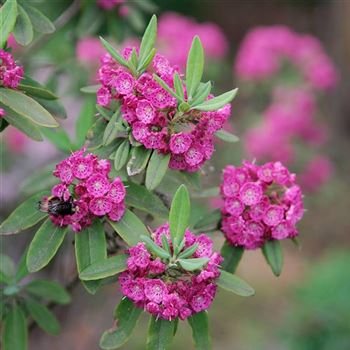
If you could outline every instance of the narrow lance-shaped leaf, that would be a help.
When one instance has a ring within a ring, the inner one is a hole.
[[[131,155],[131,157],[127,164],[127,172],[129,176],[133,176],[138,174],[142,172],[145,168],[151,155],[151,150],[145,148],[141,146],[142,147],[136,147],[132,148]]]
[[[24,91],[29,95],[30,95],[48,100],[54,100],[58,98],[56,95],[44,86],[38,82],[27,76],[25,76],[23,80],[19,83],[18,88],[23,91]]]
[[[237,88],[215,97],[211,99],[197,105],[194,105],[190,108],[192,109],[204,111],[210,111],[217,110],[221,108],[225,105],[229,103],[233,100],[237,93],[238,89]]]
[[[156,53],[156,49],[153,48],[144,60],[144,61],[139,63],[138,73],[140,74],[144,72],[152,61]]]
[[[153,15],[145,31],[141,41],[139,53],[139,57],[140,67],[154,47],[157,35],[157,19],[155,15]]]
[[[4,283],[9,284],[12,282],[14,273],[15,273],[15,266],[12,259],[8,256],[4,254],[0,254],[0,283]]]
[[[41,12],[35,8],[29,5],[24,2],[22,5],[25,8],[26,12],[30,19],[35,31],[45,34],[50,34],[54,32],[55,31],[55,27],[54,25],[49,18],[48,18]]]
[[[102,44],[105,48],[115,60],[116,60],[122,65],[126,67],[128,67],[128,62],[114,49],[112,45],[107,42],[106,40],[101,37],[100,36],[100,40]]]
[[[27,248],[24,253],[22,255],[18,264],[18,266],[15,277],[15,282],[17,283],[20,281],[29,274],[29,272],[27,268],[26,264]]]
[[[1,6],[0,11],[0,28],[1,32],[0,39],[0,48],[3,48],[10,34],[13,30],[14,26],[16,22],[17,14],[17,4],[16,0],[8,0]]]
[[[167,219],[169,214],[169,211],[160,198],[155,194],[146,189],[145,187],[130,181],[125,183],[125,187],[127,188],[127,192],[125,200],[127,205],[148,213],[152,215],[153,217]]]
[[[101,84],[95,84],[97,85],[93,85],[85,86],[81,88],[80,89],[81,92],[88,94],[96,94],[99,89],[101,88]]]
[[[184,102],[184,88],[180,77],[178,73],[176,72],[175,72],[173,77],[175,90],[177,95],[180,99],[180,101]]]
[[[120,254],[115,256],[108,258],[100,260],[94,262],[86,268],[82,270],[79,276],[81,280],[87,281],[96,280],[112,276],[118,273],[125,271],[127,267],[126,263],[128,255],[124,254]]]
[[[75,127],[76,133],[76,143],[77,148],[81,148],[84,144],[88,131],[92,125],[95,118],[94,113],[94,111],[95,99],[90,97],[88,98],[87,98],[80,111],[79,117],[77,119]]]
[[[32,299],[25,299],[25,306],[29,313],[37,324],[46,332],[53,335],[58,335],[60,332],[60,325],[57,319],[53,313],[45,306],[38,302]]]
[[[193,96],[196,92],[201,80],[203,72],[204,64],[204,53],[202,45],[200,40],[198,36],[195,36],[193,40],[187,60],[186,71],[186,82],[187,92],[189,100],[191,100]]]
[[[225,241],[225,242],[221,250],[221,254],[224,259],[224,260],[221,264],[222,269],[228,272],[233,273],[235,272],[243,255],[244,251],[244,248],[240,246],[234,246]]]
[[[192,271],[200,269],[209,262],[209,258],[195,258],[187,259],[181,258],[183,259],[178,259],[178,261],[181,267],[186,270],[188,271]]]
[[[51,128],[41,127],[40,130],[44,137],[60,150],[64,152],[69,153],[73,150],[74,147],[71,142],[67,132],[62,128],[60,127],[52,129]]]
[[[129,246],[133,246],[137,244],[140,240],[141,235],[149,236],[148,231],[142,222],[134,213],[127,209],[123,217],[120,221],[116,222],[109,220],[109,223],[112,227],[118,234]]]
[[[283,254],[281,246],[280,241],[276,240],[269,240],[263,245],[262,250],[263,254],[267,262],[270,266],[275,276],[279,276],[281,274],[283,265]]]
[[[120,171],[123,168],[127,161],[129,156],[130,150],[130,144],[128,140],[126,138],[120,145],[117,149],[114,156],[114,166],[116,171]]]
[[[71,299],[69,293],[58,283],[53,281],[43,280],[33,280],[26,285],[25,288],[26,291],[34,295],[54,302],[58,304],[65,304],[69,303]]]
[[[75,236],[75,251],[77,266],[78,273],[80,273],[86,268],[93,263],[97,261],[102,260],[107,258],[107,247],[105,234],[103,225],[98,218],[92,225],[81,232]],[[94,294],[100,286],[100,281],[85,281],[84,286],[89,293]]]
[[[184,259],[189,257],[192,256],[199,246],[198,243],[196,243],[194,244],[181,253],[179,254],[178,258],[180,259]]]
[[[234,143],[239,141],[239,138],[235,135],[225,130],[218,130],[215,134],[215,136],[226,142],[230,143]]]
[[[146,173],[146,180],[145,182],[146,186],[149,190],[153,190],[160,184],[166,173],[168,168],[168,166],[170,159],[170,154],[166,155],[161,154],[159,153],[155,150],[153,152],[148,165]]]
[[[143,310],[135,306],[133,302],[127,298],[123,298],[117,308],[115,314],[115,318],[117,326],[103,333],[100,342],[100,347],[105,350],[109,350],[116,349],[120,347],[127,342],[131,335]]]
[[[45,109],[37,102],[33,99],[21,92],[17,90],[2,88],[0,88],[0,102],[14,110],[17,113],[28,119],[34,123],[42,126],[51,127],[55,127],[59,126],[59,125],[49,112]]]
[[[52,259],[57,252],[63,241],[67,232],[68,227],[64,227],[62,228],[54,225],[49,217],[39,229],[36,233],[31,243],[30,244],[27,256],[27,267],[30,272],[34,272],[38,271],[47,265]]]
[[[172,239],[173,245],[176,246],[181,241],[184,236],[185,231],[188,226],[189,222],[190,212],[190,201],[189,194],[187,188],[183,185],[181,185],[176,192],[171,205],[169,217],[169,221],[170,231]]]
[[[159,246],[148,236],[145,236],[143,235],[139,238],[146,244],[147,248],[159,257],[165,259],[171,258],[170,257],[170,256],[169,252],[168,252]]]
[[[235,275],[232,274],[225,271],[221,270],[221,273],[219,277],[216,281],[216,284],[220,287],[226,290],[234,293],[241,296],[245,296],[245,297],[254,295],[255,293],[254,289],[246,282],[241,279]]]
[[[174,333],[175,324],[175,320],[171,321],[165,320],[160,318],[157,320],[155,316],[151,316],[148,332],[147,343],[146,350],[163,350],[168,349],[173,339]]]
[[[201,83],[196,93],[193,97],[193,100],[191,101],[191,105],[194,106],[199,104],[206,100],[206,99],[210,93],[212,86],[210,81],[206,82],[208,83]]]
[[[5,115],[3,121],[5,121],[5,120],[10,124],[16,128],[21,131],[30,138],[36,141],[41,141],[44,139],[43,138],[40,131],[38,126],[26,118],[15,112],[10,108],[1,104],[0,105],[5,111]]]
[[[25,10],[24,11],[23,7],[18,4],[17,6],[18,14],[15,26],[13,32],[15,38],[17,42],[21,45],[25,46],[29,44],[33,39],[33,27],[29,17]]]
[[[14,305],[10,310],[6,316],[3,324],[2,335],[2,350],[27,350],[28,336],[27,324],[26,320],[25,315],[22,309],[19,305]]]
[[[36,194],[26,200],[15,209],[6,220],[3,221],[0,227],[0,234],[3,235],[14,234],[24,230],[33,226],[40,221],[47,217],[47,213],[39,211],[38,207],[38,203],[42,198],[44,196],[49,194],[49,192],[45,191]]]
[[[169,93],[179,101],[182,101],[182,98],[161,78],[155,74],[153,74],[153,78],[158,82],[161,87]]]
[[[110,144],[113,140],[115,140],[118,135],[119,132],[123,130],[121,123],[121,118],[120,107],[118,107],[116,111],[112,116],[105,129],[103,137],[103,145],[106,146]]]
[[[209,328],[208,315],[207,311],[201,311],[203,312],[196,313],[187,319],[192,329],[192,337],[196,350],[211,350],[211,341],[209,333]]]

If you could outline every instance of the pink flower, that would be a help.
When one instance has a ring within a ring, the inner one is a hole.
[[[260,166],[256,164],[244,161],[242,167],[227,166],[223,172],[223,181],[221,185],[221,193],[224,203],[221,210],[222,214],[222,221],[221,228],[226,238],[230,244],[248,249],[258,249],[269,239],[282,239],[295,237],[298,233],[296,227],[297,222],[301,220],[304,210],[301,191],[299,186],[295,184],[295,175],[290,173],[280,162],[268,163]],[[232,182],[234,186],[234,192],[239,192],[239,198],[232,196],[231,186]],[[204,278],[207,276],[203,275],[198,278]]]
[[[172,134],[170,141],[170,150],[171,150],[173,154],[181,154],[186,152],[190,148],[192,141],[192,137],[188,134],[182,133]]]
[[[98,198],[94,198],[90,201],[89,208],[92,213],[97,216],[102,216],[110,212],[112,208],[112,203],[108,198],[102,197],[96,197]]]
[[[88,179],[86,183],[88,192],[93,196],[96,197],[100,197],[104,195],[108,192],[110,188],[110,184],[107,178],[104,176],[100,174],[96,174],[94,175],[93,175]]]
[[[155,116],[155,110],[151,103],[146,100],[139,100],[136,109],[136,115],[139,120],[145,124],[149,124],[154,120]]]
[[[24,71],[23,67],[16,64],[12,55],[4,50],[0,48],[0,85],[9,88],[16,89],[18,85],[24,76]]]
[[[144,286],[145,290],[145,295],[150,301],[158,303],[158,304],[162,302],[164,297],[167,293],[167,288],[165,284],[162,280],[158,279],[152,279],[150,280],[146,280]]]
[[[125,187],[120,179],[121,178],[116,178],[111,184],[108,192],[107,197],[108,198],[114,203],[118,204],[124,201],[126,193]]]

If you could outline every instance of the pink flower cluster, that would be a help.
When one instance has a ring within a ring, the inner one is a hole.
[[[210,112],[190,111],[182,115],[177,114],[177,100],[153,79],[152,73],[157,73],[169,86],[173,87],[173,75],[178,69],[170,65],[169,61],[164,56],[157,54],[148,70],[136,79],[126,68],[121,66],[107,53],[102,60],[102,65],[99,71],[99,76],[102,86],[97,93],[97,103],[102,106],[107,107],[115,100],[121,103],[122,116],[130,124],[134,139],[139,142],[147,149],[155,149],[164,154],[171,153],[169,167],[173,169],[192,171],[197,171],[206,160],[210,159],[214,150],[213,138],[214,133],[223,127],[231,112],[230,104],[226,105],[219,110]],[[132,48],[124,48],[122,57],[129,59]]]
[[[90,225],[95,217],[100,217],[107,215],[111,221],[119,221],[125,213],[125,206],[124,202],[126,191],[121,179],[118,177],[113,180],[109,179],[109,173],[111,169],[110,161],[103,159],[99,160],[96,156],[90,153],[84,156],[85,148],[73,153],[71,156],[58,163],[53,174],[60,179],[61,182],[52,188],[52,195],[62,200],[66,203],[72,203],[72,209],[73,213],[67,213],[64,215],[55,215],[51,213],[50,217],[54,224],[60,226],[72,225],[72,229],[76,232]]]
[[[213,301],[217,288],[215,281],[220,275],[219,266],[223,260],[220,254],[212,251],[213,243],[211,239],[204,234],[196,236],[187,230],[185,234],[185,246],[183,250],[197,243],[198,247],[191,258],[205,257],[209,259],[208,263],[200,270],[190,272],[183,269],[175,263],[163,262],[160,258],[153,255],[148,251],[144,243],[139,243],[135,246],[129,249],[130,256],[127,261],[127,271],[122,273],[119,278],[121,286],[122,293],[131,300],[139,307],[143,308],[151,314],[163,319],[172,320],[178,318],[183,320],[198,312],[208,309]],[[164,224],[157,229],[153,235],[154,242],[162,248],[162,236],[165,235],[171,248],[170,232],[168,224]]]
[[[191,46],[192,39],[195,35],[199,35],[201,39],[207,57],[214,59],[222,59],[228,51],[229,46],[225,35],[219,26],[213,23],[198,23],[194,20],[174,12],[168,12],[159,17],[158,40],[160,52],[167,56],[171,63],[179,65],[181,67],[185,67],[187,59],[187,54]]]
[[[0,85],[9,88],[16,89],[21,80],[23,79],[24,71],[23,67],[16,64],[14,58],[10,53],[0,49]]]
[[[270,77],[279,71],[283,62],[287,61],[296,66],[307,82],[317,89],[326,90],[335,86],[338,78],[337,72],[331,60],[325,51],[320,41],[316,38],[310,35],[305,35],[299,34],[287,27],[283,26],[270,26],[268,27],[259,27],[254,29],[247,34],[242,43],[238,52],[234,68],[235,72],[240,78],[248,80],[262,80]]]
[[[241,167],[228,166],[224,169],[221,187],[221,192],[224,202],[222,209],[222,229],[227,239],[232,245],[241,246],[247,249],[255,249],[260,247],[268,240],[274,239],[280,240],[297,236],[296,223],[302,218],[304,211],[301,188],[295,183],[295,175],[290,173],[280,162],[266,163],[261,166],[245,161]]]

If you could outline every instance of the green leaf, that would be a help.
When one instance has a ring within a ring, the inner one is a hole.
[[[67,114],[65,109],[63,105],[60,101],[56,100],[48,100],[41,98],[37,97],[33,98],[43,107],[53,115],[54,117],[62,119],[66,119],[67,118]]]
[[[84,93],[91,94],[96,94],[99,89],[101,86],[101,84],[97,84],[95,85],[91,85],[80,88],[80,91]]]
[[[192,329],[192,337],[195,347],[195,349],[200,350],[211,350],[211,341],[209,333],[209,328],[208,315],[207,311],[201,311],[203,312],[196,313],[187,319]]]
[[[17,270],[15,276],[15,282],[17,283],[19,282],[25,277],[29,274],[26,263],[27,249],[26,249],[24,253],[22,255],[19,262]]]
[[[26,291],[34,295],[54,302],[58,304],[68,304],[71,299],[69,293],[58,283],[53,281],[43,280],[34,280],[30,282],[25,286]]]
[[[17,4],[16,0],[7,0],[4,4],[0,9],[0,28],[1,32],[0,39],[0,48],[4,47],[7,40],[15,25],[17,16]]]
[[[210,81],[206,82],[208,83],[201,83],[198,88],[196,93],[193,97],[192,102],[191,100],[191,105],[197,105],[201,103],[206,100],[206,99],[210,93],[212,86]]]
[[[191,100],[196,92],[201,80],[203,74],[204,62],[204,53],[202,45],[200,40],[198,36],[195,36],[192,42],[192,44],[188,55],[186,69],[186,83],[188,99]]]
[[[4,118],[5,118],[7,122],[21,131],[30,138],[36,141],[40,141],[44,140],[37,126],[30,121],[26,118],[13,111],[12,109],[6,106],[2,105],[2,108],[5,110],[6,114]]]
[[[55,27],[54,25],[49,18],[48,18],[41,12],[35,8],[25,3],[22,3],[22,5],[25,9],[27,14],[28,15],[33,26],[35,31],[45,34],[50,34],[54,32],[55,31]]]
[[[141,235],[145,235],[145,236],[149,235],[148,231],[142,222],[134,213],[127,209],[123,217],[120,221],[116,222],[109,220],[108,221],[112,227],[118,234],[129,246],[133,246],[137,244],[140,240]]]
[[[5,235],[14,234],[24,230],[33,226],[46,217],[48,213],[44,213],[38,210],[38,203],[42,198],[43,196],[48,195],[48,191],[37,193],[37,194],[29,198],[19,205],[1,225],[0,228],[0,234]]]
[[[168,259],[171,257],[169,253],[170,252],[168,252],[159,246],[148,236],[146,236],[142,235],[140,238],[146,245],[149,251],[151,251],[157,256],[164,259]]]
[[[129,176],[133,176],[138,174],[142,172],[146,167],[152,151],[141,146],[142,147],[136,147],[132,148],[131,153],[131,157],[127,164],[127,172]]]
[[[122,125],[122,121],[120,109],[120,105],[112,116],[105,129],[103,136],[103,145],[106,146],[108,145],[117,138],[119,133],[124,129]]]
[[[4,254],[0,254],[0,283],[4,283],[9,284],[12,282],[13,276],[15,272],[15,266],[13,260],[8,256]]]
[[[157,16],[153,15],[145,31],[141,41],[139,53],[139,58],[140,66],[141,66],[143,62],[144,62],[151,51],[154,48],[157,35]]]
[[[51,175],[54,170],[57,162],[56,162],[46,166],[43,168],[33,172],[32,174],[27,176],[27,177],[21,185],[20,188],[20,192],[28,196],[38,192],[41,191],[47,190],[46,194],[50,196],[50,190],[54,185],[59,183],[59,179]]]
[[[49,112],[45,109],[37,102],[33,99],[21,92],[17,90],[2,88],[0,88],[0,102],[9,107],[19,114],[36,124],[42,126],[51,127],[55,127],[59,126],[59,125]]]
[[[178,73],[176,72],[175,71],[173,79],[174,81],[174,87],[177,95],[182,103],[184,100],[184,89],[182,81]]]
[[[199,230],[203,230],[211,228],[218,228],[220,220],[221,220],[221,213],[220,209],[216,209],[211,212],[199,218],[199,219],[194,225],[194,229]]]
[[[107,247],[105,234],[103,225],[98,218],[93,224],[78,234],[75,235],[75,253],[78,273],[81,273],[82,271],[93,263],[107,258]],[[88,292],[94,295],[100,286],[102,282],[98,281],[87,281],[83,283]]]
[[[115,153],[114,158],[114,166],[116,171],[120,171],[123,168],[127,161],[129,156],[130,150],[130,144],[128,140],[126,139],[125,139],[118,148]]]
[[[100,343],[100,347],[105,350],[109,350],[116,349],[120,347],[127,342],[131,335],[143,310],[135,306],[133,302],[127,298],[123,298],[117,308],[115,313],[116,327],[104,332],[101,338]]]
[[[147,56],[144,61],[138,61],[140,62],[137,70],[139,74],[143,73],[147,68],[152,61],[156,53],[156,49],[154,47]]]
[[[152,155],[149,162],[146,173],[146,178],[145,185],[146,183],[146,188],[150,190],[153,190],[160,184],[166,173],[170,159],[170,154],[166,155],[161,154],[156,151],[153,151]]]
[[[162,234],[162,247],[170,254],[171,254],[171,250],[169,244],[167,236],[164,234]]]
[[[106,121],[102,118],[98,118],[93,124],[89,130],[88,129],[87,138],[89,140],[88,149],[91,150],[95,150],[102,146],[103,139],[103,135],[106,125]]]
[[[178,261],[179,263],[182,268],[188,271],[192,271],[200,269],[209,262],[209,258],[192,258],[190,259],[178,259]]]
[[[118,62],[122,65],[128,68],[128,62],[114,49],[112,45],[107,42],[106,40],[101,37],[100,36],[100,40],[102,44],[112,57]]]
[[[31,96],[42,98],[46,100],[54,100],[58,98],[54,93],[49,90],[44,86],[38,82],[34,80],[29,77],[25,76],[25,78],[19,83],[18,88],[23,91],[24,91],[29,95],[33,95]]]
[[[226,290],[234,293],[238,295],[247,297],[250,296],[254,295],[255,293],[254,289],[246,282],[241,279],[235,275],[230,273],[223,270],[221,270],[221,273],[219,277],[216,281],[216,284],[220,287]]]
[[[215,136],[226,142],[230,143],[234,143],[239,141],[239,138],[235,135],[227,131],[223,130],[218,130],[215,134]]]
[[[88,131],[91,127],[95,119],[94,113],[95,99],[93,98],[86,98],[85,102],[82,107],[80,111],[79,117],[77,119],[75,127],[76,133],[76,140],[77,148],[81,148],[84,144],[87,136]]]
[[[125,183],[127,191],[125,200],[127,205],[148,213],[152,215],[153,217],[167,219],[169,214],[169,212],[167,208],[159,197],[145,188],[145,187],[130,181]]]
[[[228,272],[233,273],[235,272],[243,255],[244,251],[244,248],[240,246],[234,246],[225,241],[225,242],[221,250],[221,254],[224,259],[224,260],[221,264],[222,269]]]
[[[279,240],[269,240],[263,245],[262,250],[263,254],[267,262],[270,266],[274,275],[278,277],[281,273],[282,272],[283,260],[283,254],[280,242]]]
[[[190,200],[188,191],[185,185],[181,185],[176,192],[173,199],[170,210],[169,217],[169,221],[170,231],[172,239],[173,245],[176,246],[183,239],[186,228],[188,227],[190,215]]]
[[[50,218],[47,218],[46,220],[36,233],[33,239],[30,244],[27,256],[27,267],[30,272],[34,272],[38,271],[47,265],[51,260],[57,252],[63,241],[68,230],[68,227],[59,227],[53,224]]]
[[[194,243],[194,244],[181,253],[179,254],[178,258],[180,259],[184,259],[189,257],[192,256],[199,246],[198,243]]]
[[[206,101],[197,105],[192,105],[191,109],[193,110],[210,111],[217,110],[221,108],[225,105],[229,103],[233,100],[237,93],[238,89],[237,88],[223,94]]]
[[[14,29],[13,28],[13,33],[17,43],[18,43],[23,46],[25,46],[29,44],[33,39],[34,34],[33,31],[33,27],[29,17],[25,10],[24,11],[23,7],[18,4],[17,7],[18,13]]]
[[[182,100],[180,96],[178,95],[177,94],[164,80],[155,74],[153,74],[153,78],[158,82],[161,87],[174,97],[179,101],[181,101]]]
[[[14,305],[6,316],[3,324],[2,335],[2,350],[26,350],[28,346],[28,333],[27,324],[26,320],[25,315],[22,309],[19,305]]]
[[[127,254],[120,254],[115,256],[108,258],[96,261],[89,266],[82,270],[79,275],[80,279],[87,281],[96,280],[112,276],[124,271],[127,269],[126,263],[128,256]]]
[[[71,143],[70,139],[67,133],[64,129],[60,127],[52,129],[50,128],[41,127],[40,130],[43,135],[57,148],[62,151],[68,153],[72,152],[74,147]]]
[[[174,335],[175,321],[170,321],[159,318],[158,321],[155,316],[151,316],[148,332],[147,343],[146,350],[163,350],[168,349],[171,344]]]
[[[53,335],[58,335],[60,332],[60,325],[57,319],[53,313],[45,306],[38,302],[32,299],[25,299],[25,306],[29,313],[32,317],[35,322],[46,332]]]

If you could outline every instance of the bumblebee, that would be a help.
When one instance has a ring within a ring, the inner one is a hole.
[[[66,201],[65,201],[61,198],[53,196],[51,196],[39,201],[38,209],[43,212],[46,212],[51,215],[56,216],[63,216],[70,215],[74,214],[75,210],[75,207],[72,196]]]

